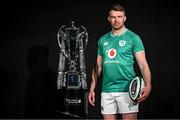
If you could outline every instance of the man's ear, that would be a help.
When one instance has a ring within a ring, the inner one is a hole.
[[[110,17],[107,18],[110,23]]]
[[[126,20],[126,15],[124,18],[124,23]]]

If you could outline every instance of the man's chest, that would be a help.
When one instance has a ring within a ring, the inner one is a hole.
[[[114,39],[111,39],[103,42],[103,46],[101,47],[103,52],[103,57],[112,59],[113,58],[117,57],[115,56],[124,55],[132,55],[133,47],[131,40],[129,40],[121,38],[117,39],[118,38]]]

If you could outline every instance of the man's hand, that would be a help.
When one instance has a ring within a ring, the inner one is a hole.
[[[151,85],[148,85],[144,86],[144,88],[142,90],[140,97],[138,98],[138,102],[141,102],[145,100],[149,95],[151,91]]]
[[[93,106],[95,106],[95,92],[92,90],[90,90],[88,96],[89,103]]]

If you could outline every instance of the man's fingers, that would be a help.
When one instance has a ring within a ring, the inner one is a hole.
[[[141,102],[145,100],[146,99],[146,95],[144,94],[143,94],[138,98],[138,102]]]
[[[91,95],[87,98],[89,99],[89,103],[93,106],[96,104],[94,104],[95,100],[95,97]]]
[[[93,107],[94,105],[94,97],[91,97],[90,99],[90,103]]]

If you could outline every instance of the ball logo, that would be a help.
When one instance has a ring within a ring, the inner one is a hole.
[[[113,48],[109,50],[108,53],[108,57],[112,59],[113,58],[116,56],[116,49]]]
[[[119,46],[121,46],[121,47],[125,45],[126,43],[126,41],[124,40],[120,40],[119,42]]]

